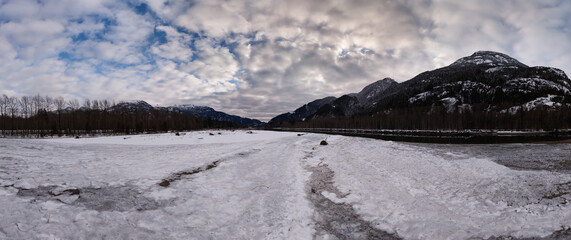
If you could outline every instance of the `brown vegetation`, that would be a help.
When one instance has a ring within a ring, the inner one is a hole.
[[[421,130],[455,130],[478,129],[513,130],[541,130],[552,131],[558,129],[571,129],[571,106],[563,106],[556,109],[549,108],[539,108],[532,110],[526,110],[520,109],[515,113],[491,111],[486,111],[485,106],[479,106],[475,105],[471,110],[449,112],[443,107],[420,107],[395,109],[370,115],[348,117],[328,118],[320,118],[306,121],[273,123],[270,127],[303,128],[331,128],[354,129],[398,129]]]

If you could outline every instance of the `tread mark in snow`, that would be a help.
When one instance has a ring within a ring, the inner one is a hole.
[[[169,187],[172,182],[180,180],[183,176],[196,174],[201,172],[204,171],[217,167],[221,160],[217,160],[205,166],[200,167],[187,171],[181,171],[176,173],[169,177],[162,180],[158,185],[164,187]]]
[[[310,176],[309,185],[307,189],[307,194],[309,199],[315,207],[316,213],[315,217],[317,234],[330,234],[340,239],[400,239],[397,235],[388,233],[373,227],[370,222],[363,220],[355,211],[351,205],[343,203],[336,203],[324,196],[323,192],[327,192],[332,193],[342,198],[349,194],[342,194],[333,184],[333,180],[334,172],[325,164],[320,164],[317,166],[309,166],[306,168],[312,172]],[[310,158],[310,154],[303,159]]]
[[[81,188],[73,188],[63,189],[58,186],[41,186],[29,189],[18,188],[17,196],[24,197],[30,197],[34,198],[31,202],[55,200],[70,205],[75,205],[99,211],[120,211],[120,212],[136,210],[138,211],[153,210],[157,209],[167,202],[158,202],[145,196],[134,186],[124,185],[126,186],[109,186],[98,188],[91,187]]]
[[[180,180],[185,176],[193,175],[198,173],[212,169],[218,166],[221,162],[226,161],[226,159],[219,159],[209,164],[189,170],[185,170],[178,172],[175,173],[168,177],[163,179],[158,185],[164,187],[169,187],[171,183]],[[245,152],[241,152],[236,154],[237,157],[245,157],[257,152],[261,151],[261,149],[252,149],[252,150]]]

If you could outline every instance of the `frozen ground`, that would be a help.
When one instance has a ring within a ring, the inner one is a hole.
[[[350,137],[259,131],[249,134],[245,131],[222,131],[218,132],[192,132],[178,136],[168,134],[71,139],[0,139],[0,239],[283,239],[484,239],[502,237],[528,238],[533,237],[569,239],[571,223],[571,145],[542,145],[520,144],[498,145],[451,145],[411,144]],[[322,146],[318,143],[326,138],[330,145]]]

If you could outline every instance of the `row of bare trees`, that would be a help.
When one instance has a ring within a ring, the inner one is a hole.
[[[53,97],[37,95],[32,96],[15,97],[4,95],[0,98],[0,136],[37,136],[60,135],[109,134],[126,134],[148,132],[180,131],[219,127],[232,127],[230,123],[199,119],[194,116],[170,111],[162,108],[142,109],[136,109],[132,111],[125,111],[114,109],[115,102],[107,100],[85,100],[81,103],[76,99],[67,100],[62,97]]]
[[[37,114],[41,111],[52,112],[72,111],[82,108],[85,110],[96,110],[107,111],[109,109],[116,104],[106,99],[102,100],[91,100],[87,99],[81,104],[77,99],[65,100],[62,96],[54,97],[37,95],[33,96],[23,96],[20,98],[4,94],[0,99],[0,116],[5,117],[17,117],[28,118]]]

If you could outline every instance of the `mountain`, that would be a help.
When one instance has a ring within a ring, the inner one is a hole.
[[[316,100],[304,105],[293,112],[281,114],[271,119],[269,123],[289,122],[302,121],[306,119],[312,119],[320,117],[334,117],[351,116],[360,113],[364,109],[373,107],[372,102],[379,97],[379,95],[388,89],[399,84],[394,80],[390,78],[386,78],[365,86],[360,92],[344,95],[338,98],[332,97],[328,97]]]
[[[386,90],[399,84],[393,79],[389,78],[384,78],[386,79],[378,80],[378,81],[371,84],[362,89],[359,93],[355,94],[359,102],[364,103],[366,104],[371,102]]]
[[[521,110],[546,109],[563,106],[571,106],[571,81],[563,71],[555,68],[538,66],[530,67],[505,54],[489,51],[479,51],[469,56],[461,58],[448,66],[430,71],[424,72],[407,81],[399,83],[389,78],[378,81],[367,86],[359,93],[345,95],[319,107],[313,114],[303,117],[307,119],[334,118],[370,115],[382,112],[389,112],[395,109],[427,109],[428,113],[436,108],[443,108],[450,113],[457,111],[471,111],[475,108],[488,112],[515,113]],[[271,121],[280,121],[279,115]]]
[[[473,55],[461,58],[450,65],[449,67],[457,67],[461,68],[466,67],[478,66],[490,68],[491,67],[518,67],[527,68],[528,66],[509,56],[505,54],[491,51],[477,51]]]
[[[379,80],[363,88],[359,93],[355,93],[344,95],[338,98],[332,97],[328,97],[316,100],[306,104],[292,112],[281,114],[271,119],[269,123],[289,122],[302,121],[306,119],[312,119],[317,116],[324,117],[331,117],[350,116],[361,112],[364,108],[369,107],[372,100],[377,98],[379,94],[385,91],[385,90],[398,84],[396,81],[390,78],[384,78],[386,79]]]
[[[117,104],[109,109],[112,111],[118,112],[151,114],[154,110],[163,110],[177,112],[184,114],[189,114],[201,119],[207,119],[224,122],[231,122],[238,126],[253,127],[262,126],[265,124],[258,120],[241,117],[224,113],[205,106],[185,105],[179,105],[168,107],[154,107],[144,101],[131,101],[129,102],[122,102]]]
[[[323,106],[332,102],[337,99],[334,97],[326,97],[324,98],[315,100],[300,107],[293,112],[284,113],[277,116],[273,118],[269,121],[270,123],[281,122],[288,122],[303,121],[307,117],[315,113],[319,109]]]
[[[471,108],[476,105],[485,106],[487,111],[513,111],[523,107],[532,105],[555,106],[571,102],[571,82],[565,73],[558,69],[547,67],[530,67],[504,54],[488,51],[480,51],[456,61],[449,66],[422,73],[390,90],[383,93],[374,103],[374,108],[366,109],[365,113],[369,113],[396,108],[431,106],[443,106],[450,110]]]
[[[141,100],[139,100],[135,101],[121,102],[115,105],[110,108],[110,111],[120,112],[133,113],[139,112],[144,113],[151,113],[155,108],[146,102]]]
[[[184,105],[179,105],[175,106],[167,107],[171,111],[175,111],[180,112],[186,114],[191,114],[199,118],[205,119],[209,119],[219,121],[231,122],[239,126],[244,126],[253,127],[262,126],[265,124],[260,121],[255,119],[243,118],[238,116],[232,115],[227,114],[223,112],[217,111],[212,108],[206,106]]]

